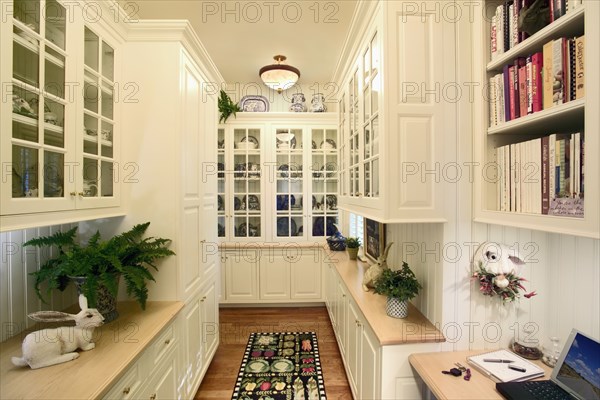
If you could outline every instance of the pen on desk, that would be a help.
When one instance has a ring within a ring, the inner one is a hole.
[[[513,360],[499,359],[483,359],[484,362],[501,363],[511,363],[515,362]]]
[[[526,369],[524,368],[512,365],[508,365],[508,369],[509,368],[516,371],[523,372],[523,373],[526,372]]]

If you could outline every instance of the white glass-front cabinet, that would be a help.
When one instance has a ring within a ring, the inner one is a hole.
[[[85,26],[80,14],[56,0],[36,1],[16,1],[2,1],[3,10],[11,10],[1,27],[1,56],[0,77],[4,85],[5,100],[0,106],[2,117],[0,122],[1,132],[2,179],[1,210],[3,230],[27,226],[22,217],[17,224],[10,216],[37,213],[31,223],[39,224],[47,219],[58,222],[67,220],[66,213],[55,213],[51,218],[47,212],[60,211],[72,211],[93,207],[105,207],[118,205],[118,188],[116,170],[118,155],[116,121],[113,96],[118,42],[104,39],[109,33],[94,33]]]
[[[456,83],[455,64],[455,23],[449,20],[437,21],[425,7],[418,7],[414,14],[406,15],[403,1],[360,2],[358,12],[369,23],[363,33],[356,32],[358,38],[341,57],[345,62],[335,79],[340,89],[339,100],[338,124],[343,142],[340,146],[341,169],[340,208],[383,222],[391,223],[414,222],[445,222],[447,200],[456,190],[438,171],[456,161],[456,102],[440,100],[439,89]]]
[[[226,241],[263,241],[292,242],[322,239],[335,233],[338,215],[338,131],[331,114],[260,114],[240,113],[234,121],[230,121],[219,128],[218,165],[219,199],[218,226],[219,237]]]

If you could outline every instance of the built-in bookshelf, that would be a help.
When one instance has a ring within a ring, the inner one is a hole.
[[[481,3],[486,14],[474,34],[474,44],[478,59],[474,72],[485,88],[481,101],[475,105],[475,156],[480,168],[475,184],[475,221],[590,237],[600,238],[600,222],[598,180],[600,171],[598,162],[600,115],[599,55],[597,44],[600,38],[597,22],[600,18],[600,2],[572,0],[565,2],[551,0],[552,6],[563,6],[562,13],[556,13],[545,27],[532,34],[523,34],[516,26],[515,7],[522,8],[524,0],[500,0]],[[510,20],[501,19],[508,14]]]

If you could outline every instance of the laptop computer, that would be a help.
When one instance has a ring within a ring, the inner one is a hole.
[[[600,343],[577,330],[573,329],[566,342],[549,380],[516,382],[496,383],[496,390],[507,399],[512,400],[567,399],[585,399],[600,400]]]

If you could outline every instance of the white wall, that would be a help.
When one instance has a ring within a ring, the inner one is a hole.
[[[63,292],[56,291],[49,297],[44,294],[48,304],[41,302],[34,290],[34,278],[28,274],[39,269],[39,265],[49,258],[55,256],[56,249],[40,249],[33,247],[22,248],[22,243],[36,237],[50,235],[58,231],[66,231],[75,225],[63,225],[59,226],[44,227],[0,233],[1,258],[0,269],[0,325],[2,329],[0,341],[3,341],[33,325],[33,321],[26,317],[28,313],[43,310],[62,310],[76,303],[76,290],[72,284]]]

